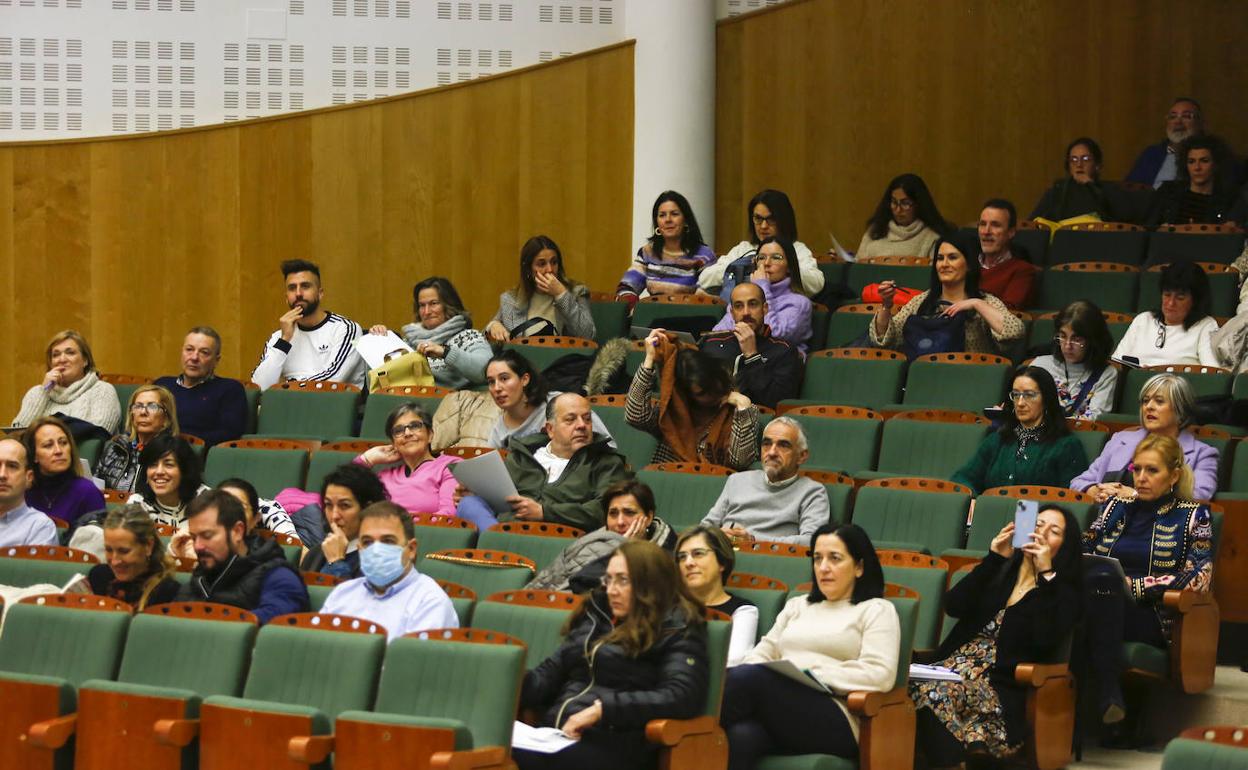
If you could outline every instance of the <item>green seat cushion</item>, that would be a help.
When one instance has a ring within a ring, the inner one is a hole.
[[[194,691],[181,688],[161,687],[125,682],[117,682],[97,679],[84,682],[80,689],[107,692],[143,697],[162,698],[184,701],[185,707],[184,717],[197,719],[202,698]]]
[[[212,696],[202,701],[205,706],[216,706],[235,710],[258,711],[311,718],[311,733],[315,735],[330,734],[332,730],[332,721],[325,713],[316,708],[295,704],[229,696]]]
[[[830,755],[810,754],[806,755],[787,755],[783,756],[775,755],[763,758],[757,765],[757,770],[856,770],[858,764],[856,760],[847,759]]]
[[[76,690],[70,683],[60,677],[4,671],[0,671],[0,680],[4,680],[32,685],[38,685],[50,688],[57,688],[59,695],[58,709],[60,714],[66,714],[76,710]]]
[[[340,714],[338,721],[346,721],[452,730],[454,735],[454,751],[462,751],[474,748],[473,736],[467,724],[460,720],[443,718],[412,716],[381,712],[357,711],[349,711]]]
[[[1167,651],[1145,643],[1137,642],[1128,642],[1123,645],[1127,669],[1138,669],[1163,678],[1167,676],[1170,668],[1169,655]]]

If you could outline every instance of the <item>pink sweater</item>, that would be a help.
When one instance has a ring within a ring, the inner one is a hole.
[[[425,512],[454,516],[456,512],[452,497],[458,483],[448,467],[461,458],[444,454],[422,464],[409,474],[407,466],[401,463],[379,470],[378,475],[393,502],[412,512]],[[362,454],[353,461],[367,467]]]

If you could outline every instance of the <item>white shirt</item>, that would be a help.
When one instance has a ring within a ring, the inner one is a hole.
[[[297,325],[291,341],[287,342],[281,338],[281,329],[275,331],[267,342],[260,361],[250,377],[263,390],[285,380],[322,380],[344,382],[366,388],[368,367],[352,343],[364,333],[358,323],[333,313],[327,313],[326,318],[314,328],[306,329]]]
[[[457,628],[459,624],[452,602],[435,580],[410,567],[406,575],[379,595],[372,588],[365,577],[356,578],[340,584],[330,593],[320,611],[327,614],[338,614],[363,618],[386,628],[389,641],[417,631],[439,628]]]
[[[1142,367],[1164,364],[1185,364],[1217,367],[1221,365],[1212,347],[1211,338],[1218,327],[1215,318],[1207,317],[1192,325],[1191,329],[1184,329],[1182,324],[1165,325],[1164,344],[1161,348],[1156,345],[1161,325],[1149,310],[1137,315],[1114,352],[1114,357],[1131,356],[1138,358]]]
[[[548,482],[555,483],[561,475],[569,463],[571,458],[564,459],[553,454],[549,449],[549,443],[534,452],[534,459],[546,470],[548,478]]]

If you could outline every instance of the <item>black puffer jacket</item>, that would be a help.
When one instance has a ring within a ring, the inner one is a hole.
[[[597,698],[602,702],[603,716],[596,728],[620,732],[637,732],[639,741],[648,720],[659,718],[690,718],[699,714],[705,705],[709,678],[705,624],[690,625],[677,609],[664,622],[664,635],[648,650],[633,658],[618,644],[601,644],[599,640],[612,630],[611,614],[603,591],[592,593],[588,611],[573,627],[558,650],[525,676],[521,698],[522,705],[541,711],[543,726],[559,726],[571,715],[592,705]]]

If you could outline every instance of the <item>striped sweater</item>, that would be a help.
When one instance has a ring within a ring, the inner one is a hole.
[[[274,332],[267,341],[259,363],[250,378],[264,390],[279,382],[290,380],[322,380],[343,382],[365,387],[368,367],[351,343],[363,333],[360,325],[336,313],[328,313],[323,321],[310,329],[297,326],[292,340],[288,342],[282,339],[280,329]]]

